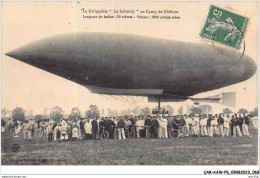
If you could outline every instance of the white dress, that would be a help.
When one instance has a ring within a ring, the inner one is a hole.
[[[87,134],[92,134],[92,126],[91,122],[88,123],[87,121],[84,126],[85,132]]]
[[[72,130],[72,137],[74,138],[78,138],[79,137],[78,132],[78,128],[74,127]]]

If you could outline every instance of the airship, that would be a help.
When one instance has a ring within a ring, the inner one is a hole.
[[[183,42],[129,34],[83,32],[79,33],[74,33],[57,35],[35,41],[8,52],[6,55],[33,66],[59,76],[86,87],[93,93],[111,95],[147,96],[149,102],[158,102],[160,109],[160,102],[179,102],[191,99],[195,102],[222,102],[222,104],[231,106],[235,104],[234,96],[235,92],[229,92],[204,98],[194,98],[193,96],[197,94],[231,85],[247,80],[255,74],[256,70],[256,64],[249,56],[240,53],[232,49],[224,48],[203,44]]]

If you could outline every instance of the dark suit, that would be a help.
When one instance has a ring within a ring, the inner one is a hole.
[[[114,139],[114,129],[116,126],[116,125],[112,120],[108,120],[107,123],[107,130],[109,134],[109,139]]]
[[[96,139],[96,135],[98,131],[98,127],[97,120],[94,120],[91,122],[92,126],[92,139],[95,140]]]
[[[158,138],[158,132],[157,132],[159,127],[159,123],[158,120],[154,119],[151,121],[151,134],[152,138]]]
[[[151,136],[151,128],[150,130],[151,123],[151,119],[146,119],[144,125],[145,123],[146,134],[146,138],[150,138]]]
[[[243,120],[243,117],[240,116],[238,119],[238,121],[239,127],[241,132],[243,133],[243,128],[242,127],[244,118]]]

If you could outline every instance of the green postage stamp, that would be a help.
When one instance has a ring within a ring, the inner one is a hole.
[[[225,45],[236,49],[240,49],[240,46],[244,36],[245,31],[247,27],[249,19],[248,17],[242,16],[224,9],[211,5],[209,11],[208,15],[201,32],[200,35],[203,38],[220,43]]]

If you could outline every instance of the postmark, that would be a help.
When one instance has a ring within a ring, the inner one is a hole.
[[[201,37],[211,41],[217,42],[219,43],[235,49],[239,50],[244,37],[244,34],[246,30],[249,20],[249,18],[229,11],[213,5],[211,5],[206,19],[203,27],[200,34]]]

